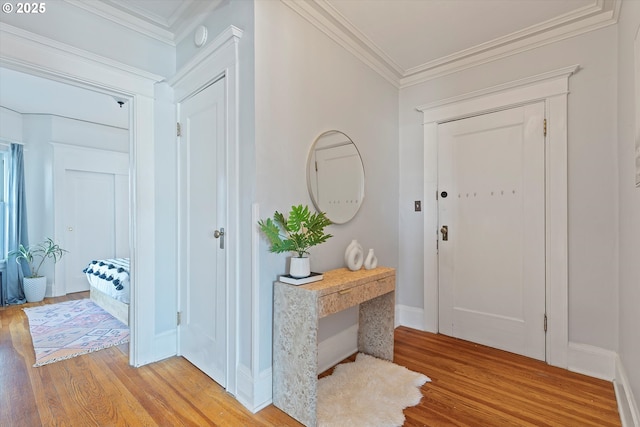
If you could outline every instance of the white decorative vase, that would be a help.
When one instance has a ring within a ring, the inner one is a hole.
[[[363,250],[362,245],[358,243],[357,239],[353,239],[349,245],[347,247],[345,251],[344,260],[346,265],[347,264],[348,266],[348,257],[351,250],[355,247],[359,248],[361,251]]]
[[[364,266],[366,270],[374,269],[377,267],[378,263],[377,257],[375,256],[374,251],[373,249],[369,249],[368,255],[367,256],[364,261]]]
[[[302,278],[310,276],[311,272],[310,271],[310,264],[309,257],[300,257],[292,256],[290,260],[290,264],[289,275],[294,278]]]
[[[347,266],[350,270],[355,271],[360,270],[363,264],[364,260],[364,255],[362,247],[356,240],[353,240],[351,244],[347,248],[345,255],[345,261]]]
[[[42,276],[43,277],[32,277],[34,278],[26,277],[23,278],[23,288],[25,296],[27,302],[38,302],[43,300],[46,292],[46,277]]]

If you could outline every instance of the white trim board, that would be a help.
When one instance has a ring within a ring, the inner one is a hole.
[[[358,328],[358,324],[354,324],[334,335],[318,343],[318,374],[325,371],[353,354],[358,352],[357,344]]]
[[[439,102],[416,108],[423,113],[424,133],[424,224],[424,301],[425,329],[432,332],[438,332],[438,288],[437,249],[438,205],[434,195],[438,191],[437,172],[437,128],[440,123],[544,100],[548,130],[546,140],[545,165],[546,281],[546,305],[548,321],[548,330],[546,338],[546,362],[552,365],[567,368],[568,343],[568,264],[567,217],[567,99],[569,78],[579,67],[575,65],[480,91],[477,91]]]
[[[613,351],[589,345],[570,342],[568,350],[568,370],[592,377],[609,381],[614,381],[615,375],[617,354]]]
[[[424,310],[421,308],[407,306],[405,305],[397,304],[395,308],[395,327],[404,326],[415,329],[424,331]]]
[[[621,361],[620,357],[616,354],[615,367],[616,372],[615,375],[614,388],[618,405],[619,412],[621,419],[622,427],[640,427],[640,412],[631,388],[628,377]]]

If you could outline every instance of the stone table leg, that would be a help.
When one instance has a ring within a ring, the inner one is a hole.
[[[359,314],[358,351],[380,358],[392,361],[394,352],[394,330],[395,292],[390,292],[360,304]]]
[[[312,292],[302,290],[290,285],[277,282],[274,287],[273,374],[273,404],[303,424],[308,427],[315,427],[317,423],[317,332],[318,328],[317,299],[316,295]]]

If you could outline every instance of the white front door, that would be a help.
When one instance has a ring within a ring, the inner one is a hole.
[[[537,103],[438,125],[438,207],[439,329],[441,333],[542,360],[545,360],[545,174],[544,103]]]
[[[180,206],[179,210],[180,294],[181,322],[179,328],[179,353],[222,386],[226,386],[227,347],[226,342],[227,325],[224,235],[220,235],[225,226],[226,169],[225,164],[225,82],[223,78],[180,104],[181,139],[180,144]]]

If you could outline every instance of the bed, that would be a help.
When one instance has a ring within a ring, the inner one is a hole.
[[[112,259],[92,260],[83,271],[87,276],[90,286],[90,298],[105,310],[124,323],[128,326],[129,314],[130,290],[129,265],[129,258],[112,258]]]

